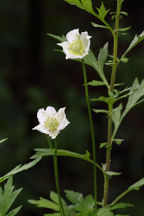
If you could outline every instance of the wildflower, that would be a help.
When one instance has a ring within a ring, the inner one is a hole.
[[[43,133],[47,134],[52,138],[50,139],[55,139],[56,137],[59,133],[62,130],[70,123],[67,119],[65,113],[65,107],[58,110],[58,112],[57,113],[54,107],[48,106],[45,111],[43,108],[38,110],[37,115],[37,116],[39,123],[40,124],[33,128],[33,130],[37,130]]]
[[[64,52],[66,55],[66,59],[77,59],[77,58],[81,59],[88,54],[88,53],[90,46],[90,40],[91,36],[88,35],[88,32],[82,32],[80,35],[79,30],[80,29],[75,29],[67,33],[66,38],[68,40],[63,42],[56,44],[62,47]]]

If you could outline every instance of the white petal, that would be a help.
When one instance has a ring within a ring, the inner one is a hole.
[[[63,130],[70,122],[65,118],[60,124],[58,128],[58,130]]]
[[[88,35],[88,32],[82,32],[80,38],[85,48],[85,52],[87,55],[90,47],[90,40],[91,36]]]
[[[48,134],[48,133],[47,129],[42,125],[40,124],[38,125],[31,130],[37,130],[43,133]]]
[[[43,124],[47,118],[47,114],[45,110],[42,108],[43,109],[39,109],[37,113],[37,116],[39,123]]]
[[[60,131],[58,130],[54,132],[49,132],[48,135],[52,138],[50,139],[55,139],[57,135],[58,135]]]
[[[55,117],[56,113],[56,112],[55,108],[54,108],[50,106],[49,106],[46,108],[47,118],[49,118],[47,117],[51,118]]]
[[[66,37],[69,43],[71,43],[75,40],[79,40],[80,36],[79,31],[79,29],[75,29],[67,33]]]
[[[67,50],[69,46],[69,44],[66,40],[65,42],[59,43],[56,44],[60,46],[63,48],[63,50]]]
[[[65,110],[66,107],[62,108],[60,108],[57,113],[56,116],[56,118],[60,123],[65,117],[66,119]]]

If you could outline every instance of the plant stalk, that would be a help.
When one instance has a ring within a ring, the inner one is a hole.
[[[92,116],[90,101],[89,96],[87,82],[86,68],[83,59],[81,60],[83,73],[84,80],[85,92],[86,100],[88,111],[89,121],[91,134],[92,142],[93,160],[95,164],[96,163],[96,154],[95,139],[94,128]],[[96,171],[97,173],[96,167],[94,164],[93,168],[94,186],[94,191],[95,207],[95,212],[97,212],[97,178]]]
[[[58,177],[58,173],[57,158],[57,142],[55,138],[55,146],[53,159],[54,165],[54,169],[55,179],[57,194],[58,194],[59,204],[61,215],[61,216],[65,216],[64,210],[60,194],[60,190]]]
[[[118,62],[117,63],[118,45],[118,36],[119,26],[120,14],[123,0],[117,0],[117,5],[116,14],[115,25],[113,37],[114,38],[113,53],[113,64],[111,77],[110,86],[110,92],[112,93],[114,89],[115,80],[117,68]],[[112,144],[112,118],[113,104],[110,104],[108,108],[108,132],[107,139],[108,147],[106,153],[106,168],[105,172],[110,171],[111,156]],[[104,181],[104,189],[103,204],[104,208],[106,206],[108,202],[109,184],[109,177],[107,176]]]

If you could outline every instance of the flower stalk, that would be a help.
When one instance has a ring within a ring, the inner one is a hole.
[[[116,12],[115,25],[113,37],[114,38],[113,53],[113,64],[111,77],[110,88],[110,92],[112,93],[114,89],[115,80],[117,68],[118,62],[117,63],[118,47],[118,38],[119,26],[120,14],[123,0],[117,0],[117,8]],[[110,171],[111,154],[112,146],[112,118],[113,104],[110,104],[108,108],[108,132],[107,139],[108,147],[106,153],[106,172]],[[106,206],[108,201],[109,185],[109,177],[107,176],[104,181],[104,188],[103,203],[103,207],[105,207]]]
[[[96,155],[95,140],[94,127],[92,117],[91,108],[89,96],[87,82],[86,68],[85,65],[83,58],[81,61],[82,65],[83,74],[84,80],[85,92],[86,100],[88,111],[89,120],[91,135],[92,139],[92,143],[93,159],[94,163],[96,163]],[[96,171],[96,167],[94,164],[93,168],[94,180],[94,190],[95,206],[95,212],[97,212],[97,180]]]
[[[61,215],[61,216],[65,216],[64,209],[61,198],[60,194],[60,190],[58,177],[58,173],[57,158],[57,141],[55,138],[55,146],[53,159],[54,165],[54,171],[55,177],[56,189],[58,194],[59,204]]]

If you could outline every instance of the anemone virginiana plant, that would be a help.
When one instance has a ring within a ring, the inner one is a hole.
[[[123,139],[118,139],[116,136],[122,122],[131,109],[144,100],[144,79],[140,82],[137,77],[135,79],[130,87],[122,89],[116,81],[117,69],[120,63],[128,63],[127,56],[132,49],[144,39],[144,31],[140,34],[135,36],[128,47],[120,57],[118,55],[118,45],[121,34],[129,30],[129,27],[120,28],[119,25],[121,17],[128,14],[122,10],[122,7],[124,0],[117,0],[116,11],[111,13],[109,8],[107,10],[103,2],[102,2],[99,8],[94,9],[92,2],[92,0],[64,0],[68,3],[88,12],[101,22],[101,24],[99,24],[92,22],[92,26],[95,28],[107,29],[111,34],[113,41],[112,53],[110,53],[108,46],[108,42],[101,48],[97,58],[91,48],[91,40],[93,39],[87,31],[80,33],[77,27],[66,34],[66,36],[60,36],[49,34],[48,35],[58,40],[57,45],[63,48],[59,51],[62,51],[66,59],[78,61],[82,67],[85,91],[85,95],[88,112],[90,130],[92,147],[92,158],[90,153],[80,154],[62,149],[58,149],[56,138],[59,134],[60,130],[64,129],[69,123],[66,117],[64,108],[61,108],[57,113],[53,107],[46,108],[46,110],[42,109],[39,110],[37,116],[40,124],[34,128],[32,128],[48,135],[50,148],[46,149],[35,149],[36,153],[31,157],[34,159],[40,158],[48,156],[53,156],[54,162],[55,179],[57,192],[50,191],[50,200],[41,197],[39,200],[29,200],[29,202],[39,207],[42,207],[53,210],[55,212],[44,214],[48,216],[69,216],[73,215],[88,216],[129,216],[121,212],[121,209],[123,209],[134,206],[129,203],[124,203],[119,201],[128,193],[140,189],[144,184],[144,178],[141,179],[127,188],[124,192],[118,195],[113,201],[109,203],[110,178],[122,173],[111,171],[111,165],[112,161],[111,154],[114,143],[120,145]],[[58,179],[57,156],[64,156],[78,158],[84,160],[93,165],[93,195],[87,195],[85,198],[82,193],[76,192],[69,190],[65,190],[66,199],[72,204],[68,205],[67,202],[60,196],[60,187]],[[105,148],[105,152],[106,158],[102,166],[96,158],[96,150],[95,133],[92,112],[103,114],[107,116],[107,136],[105,142],[100,144],[100,148]],[[105,96],[101,96],[97,98],[90,98],[89,93],[88,86],[101,86],[105,87]],[[97,182],[97,169],[102,173],[104,182],[102,199],[101,201],[97,195],[100,182]],[[87,81],[87,65],[93,68],[99,76],[99,80],[93,80],[90,82]],[[91,102],[93,101],[107,104],[106,105],[107,109],[91,109]],[[105,73],[105,65],[109,65],[111,71],[110,82]],[[112,15],[115,23],[114,27],[107,21],[107,17]],[[123,98],[127,99],[127,103],[123,103]],[[56,140],[53,145],[52,139]]]

